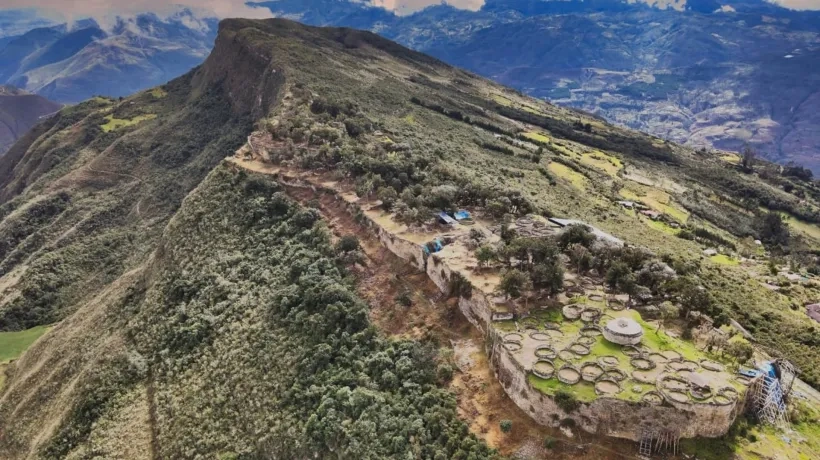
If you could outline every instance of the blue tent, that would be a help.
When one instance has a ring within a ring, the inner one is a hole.
[[[427,254],[429,255],[431,251],[430,252],[430,247],[433,247],[432,252],[435,253],[439,252],[443,249],[443,245],[442,245],[440,240],[436,239],[428,243],[423,246],[423,251]]]

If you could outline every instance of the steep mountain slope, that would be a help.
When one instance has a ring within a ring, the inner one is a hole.
[[[820,13],[789,11],[763,1],[671,2],[685,10],[660,9],[614,0],[590,2],[569,1],[505,0],[488,1],[479,12],[462,11],[448,6],[434,6],[404,18],[355,2],[311,2],[310,7],[284,0],[264,4],[276,14],[299,19],[311,24],[365,28],[531,94],[601,115],[614,122],[692,146],[740,150],[747,142],[775,162],[797,161],[817,171],[820,167],[820,142],[815,128],[818,121],[809,108],[820,91],[820,74],[815,64],[820,47]],[[732,9],[717,11],[723,5]]]
[[[599,118],[532,99],[367,32],[306,26],[283,20],[223,20],[214,51],[202,66],[162,87],[118,101],[98,98],[66,109],[25,135],[0,162],[0,330],[17,330],[50,323],[58,324],[9,367],[0,396],[1,458],[156,458],[482,458],[494,455],[458,420],[453,395],[437,386],[453,375],[451,344],[423,331],[424,341],[386,340],[368,321],[368,307],[355,295],[357,245],[348,238],[335,243],[319,210],[294,204],[274,174],[258,175],[221,160],[264,140],[269,161],[296,174],[350,185],[363,200],[392,200],[399,216],[412,226],[432,219],[436,208],[466,205],[488,217],[533,213],[582,219],[633,244],[649,247],[682,273],[681,287],[654,295],[686,299],[687,308],[711,316],[718,323],[737,318],[771,353],[785,353],[801,365],[806,379],[818,385],[817,329],[792,304],[820,293],[816,282],[769,291],[743,266],[700,256],[707,246],[742,247],[749,238],[761,237],[774,252],[780,243],[815,268],[818,262],[802,245],[818,245],[815,232],[791,239],[757,225],[760,206],[786,213],[812,230],[820,220],[818,186],[762,161],[743,169],[717,155],[702,153],[608,124]],[[620,207],[620,198],[642,200],[674,218],[677,229]]]
[[[12,145],[44,116],[52,114],[60,109],[61,105],[48,100],[42,97],[25,92],[9,86],[0,85],[0,157],[4,154]]]
[[[111,30],[103,31],[91,20],[80,21],[69,29],[64,25],[32,30],[11,40],[0,48],[0,80],[60,102],[79,102],[97,94],[113,97],[125,96],[137,91],[165,82],[186,72],[203,61],[211,48],[216,30],[216,22],[212,19],[198,19],[188,12],[182,12],[165,20],[150,14],[119,20]]]

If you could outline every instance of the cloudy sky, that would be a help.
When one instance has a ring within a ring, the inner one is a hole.
[[[227,17],[242,17],[257,18],[270,16],[269,10],[262,8],[253,8],[246,5],[246,0],[0,0],[0,8],[37,8],[41,13],[56,20],[69,21],[76,18],[89,17],[101,18],[107,16],[126,15],[144,12],[154,12],[158,14],[170,13],[181,5],[186,6],[198,12],[222,18]],[[375,5],[405,14],[442,1],[440,0],[368,0]],[[820,9],[820,0],[769,0],[791,8],[804,9]],[[475,10],[483,6],[484,0],[446,0],[449,4],[462,8]]]

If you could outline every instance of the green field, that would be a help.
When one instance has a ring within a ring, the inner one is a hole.
[[[143,115],[140,115],[130,119],[119,119],[110,114],[104,118],[108,121],[101,126],[104,132],[110,132],[130,126],[136,125],[144,121],[155,119],[158,116],[154,114],[147,114]]]
[[[39,326],[24,331],[6,332],[0,332],[0,364],[4,363],[17,358],[32,344],[41,336],[47,332],[52,327],[48,326]]]

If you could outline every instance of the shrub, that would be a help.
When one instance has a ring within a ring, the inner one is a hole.
[[[411,294],[409,290],[402,290],[395,298],[396,303],[405,307],[410,307],[413,303]]]
[[[554,399],[556,403],[565,413],[569,413],[575,411],[580,405],[576,397],[572,394],[562,389],[555,392]]]
[[[544,440],[543,444],[544,448],[548,449],[552,449],[556,446],[557,442],[556,439],[548,436]]]
[[[507,433],[509,433],[512,429],[512,421],[507,419],[503,420],[501,420],[499,425],[502,432]]]
[[[337,252],[345,252],[358,251],[361,247],[360,242],[357,236],[353,235],[344,235],[337,243],[336,248]]]

